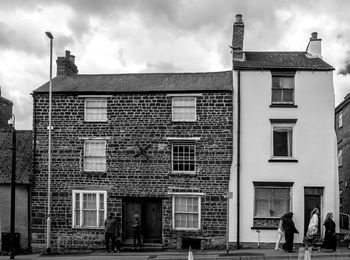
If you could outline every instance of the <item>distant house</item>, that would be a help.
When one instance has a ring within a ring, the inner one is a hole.
[[[141,217],[143,242],[146,246],[150,243],[166,248],[196,247],[209,248],[224,246],[227,223],[227,200],[223,197],[227,194],[232,160],[232,71],[201,73],[180,73],[79,75],[71,54],[67,51],[65,56],[57,59],[57,76],[53,79],[52,134],[52,248],[102,248],[104,241],[103,222],[109,212],[116,214],[123,242],[127,244],[132,243],[132,223],[135,213]],[[47,171],[48,82],[33,92],[34,107],[35,161],[35,182],[32,195],[32,249],[44,248],[46,243]]]
[[[336,145],[334,131],[334,108],[333,67],[322,60],[321,51],[321,40],[313,32],[306,50],[297,52],[274,51],[270,52],[260,51],[243,51],[244,25],[241,15],[237,15],[233,30],[233,78],[234,94],[235,130],[238,134],[234,142],[236,150],[234,167],[232,172],[230,190],[234,193],[233,203],[230,203],[230,242],[257,243],[259,230],[260,242],[275,242],[278,220],[285,212],[294,211],[294,221],[300,233],[296,238],[295,242],[302,242],[309,220],[311,208],[320,207],[322,220],[328,212],[333,212],[335,221],[338,222],[339,211],[338,182],[336,159]]]
[[[350,149],[349,142],[350,138],[349,134],[350,124],[350,96],[348,93],[342,102],[336,107],[335,112],[335,129],[337,137],[338,153],[338,162],[339,178],[340,200],[340,212],[350,215],[350,176],[349,172],[350,166]],[[349,225],[348,221],[346,224]]]
[[[16,207],[15,214],[15,233],[17,233],[18,250],[25,251],[30,251],[30,198],[32,178],[32,154],[33,150],[32,141],[32,131],[21,130],[16,132],[16,198],[15,203]],[[1,247],[1,251],[7,251],[9,246],[11,199],[11,194],[10,190],[12,167],[12,132],[7,123],[12,114],[12,102],[0,97],[1,114],[0,118],[1,123],[0,134],[0,199],[0,227],[1,237],[0,241]]]

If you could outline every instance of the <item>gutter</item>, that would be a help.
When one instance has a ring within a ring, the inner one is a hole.
[[[240,103],[241,105],[240,88],[240,71],[238,68],[237,75],[237,249],[241,248],[240,247],[240,130],[241,108]]]

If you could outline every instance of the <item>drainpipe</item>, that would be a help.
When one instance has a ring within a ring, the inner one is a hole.
[[[237,73],[237,124],[237,249],[241,248],[240,247],[240,115],[241,111],[240,102],[241,104],[240,95],[240,70],[238,70]]]

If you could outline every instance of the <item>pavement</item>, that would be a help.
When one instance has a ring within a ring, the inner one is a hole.
[[[277,251],[273,249],[250,249],[230,250],[228,255],[226,250],[207,250],[203,251],[197,250],[192,250],[193,260],[223,259],[230,260],[246,260],[251,259],[255,260],[264,259],[296,259],[300,260],[319,259],[328,259],[326,260],[335,259],[350,259],[350,249],[345,247],[343,248],[338,248],[336,252],[328,251],[324,250],[320,252],[316,250],[312,250],[310,258],[304,258],[305,254],[304,253],[303,248],[298,248],[292,253],[287,253],[283,251]],[[44,255],[40,254],[22,255],[16,255],[14,259],[29,260],[67,260],[71,259],[76,260],[150,260],[189,260],[189,252],[184,250],[182,251],[166,251],[144,252],[140,251],[132,252],[108,253],[100,251],[95,251],[91,253],[87,254],[57,255]],[[0,260],[5,259],[10,259],[9,256],[0,256]]]

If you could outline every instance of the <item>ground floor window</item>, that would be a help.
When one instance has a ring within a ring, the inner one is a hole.
[[[73,190],[73,199],[72,226],[75,228],[103,228],[104,224],[104,220],[107,216],[106,207],[107,209],[107,192],[103,191]]]
[[[201,197],[193,195],[173,195],[173,225],[174,229],[179,230],[196,230],[200,229],[201,221]]]
[[[254,217],[263,218],[277,218],[290,211],[291,199],[290,193],[292,188],[288,187],[267,186],[255,186],[255,202],[254,200],[255,206]]]

